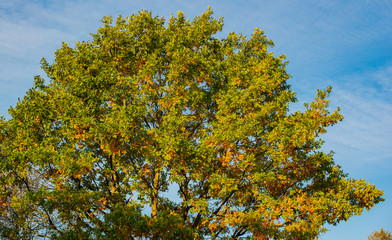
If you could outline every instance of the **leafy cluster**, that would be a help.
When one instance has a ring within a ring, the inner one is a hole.
[[[390,231],[386,231],[382,228],[381,227],[380,231],[374,231],[370,236],[369,234],[368,240],[392,240],[392,236]]]
[[[326,128],[340,121],[342,117],[338,110],[329,113],[327,98],[331,89],[319,90],[315,99],[303,112],[289,113],[289,104],[296,101],[295,94],[287,83],[290,76],[286,73],[284,56],[275,57],[268,49],[274,44],[257,28],[249,39],[239,34],[231,33],[225,38],[219,39],[215,35],[222,30],[223,20],[212,18],[212,10],[208,11],[190,21],[181,13],[170,18],[168,22],[145,11],[124,18],[120,16],[115,22],[107,16],[91,41],[79,42],[72,48],[65,44],[55,52],[55,60],[51,65],[43,58],[42,66],[50,80],[47,84],[40,76],[35,77],[34,86],[18,104],[9,110],[12,119],[0,120],[0,237],[11,239],[45,238],[60,239],[187,239],[252,237],[256,239],[312,239],[325,230],[323,224],[334,224],[358,214],[382,200],[382,192],[363,180],[351,180],[334,162],[332,154],[320,152],[322,142],[319,138]],[[177,190],[177,197],[168,198],[168,188]]]

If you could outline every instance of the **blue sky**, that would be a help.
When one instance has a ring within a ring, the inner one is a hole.
[[[0,0],[0,114],[8,118],[7,109],[16,103],[32,85],[34,75],[43,75],[39,62],[42,57],[52,60],[54,51],[61,47],[61,42],[66,42],[72,45],[77,41],[90,39],[89,33],[96,31],[103,16],[129,15],[143,9],[151,10],[153,14],[168,18],[170,14],[182,10],[189,19],[201,14],[210,5],[214,11],[216,17],[224,16],[225,24],[221,37],[232,31],[239,32],[249,36],[255,27],[263,29],[267,36],[275,42],[275,46],[271,51],[277,54],[285,54],[290,62],[287,69],[292,76],[290,83],[294,91],[298,93],[299,102],[291,107],[295,109],[302,109],[302,103],[311,101],[316,93],[316,89],[333,86],[331,109],[340,106],[345,117],[344,121],[330,129],[323,138],[326,142],[324,147],[325,151],[334,150],[336,162],[354,178],[363,178],[384,190],[386,201],[378,205],[371,210],[338,225],[327,227],[331,230],[321,236],[322,240],[342,239],[365,240],[372,231],[382,228],[392,230],[392,75],[392,0],[335,0],[323,1],[301,0],[246,0],[241,1],[219,0],[214,1],[146,0],[86,0],[82,1],[18,0],[8,1]]]

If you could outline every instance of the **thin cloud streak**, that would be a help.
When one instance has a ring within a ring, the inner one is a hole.
[[[45,48],[52,47],[60,44],[54,43],[52,39],[65,38],[70,38],[70,35],[64,32],[53,29],[49,29],[36,26],[22,25],[6,22],[1,22],[2,27],[0,31],[0,53],[3,54],[20,59],[28,59],[33,60],[40,54],[45,51]]]
[[[334,89],[332,101],[334,107],[339,104],[342,109],[342,113],[345,117],[342,123],[330,129],[326,139],[328,146],[336,146],[341,152],[345,152],[347,156],[351,155],[351,160],[348,156],[345,163],[350,162],[354,165],[361,161],[364,164],[374,162],[383,163],[388,166],[392,160],[392,99],[390,87],[392,83],[392,65],[388,65],[381,68],[359,74],[345,76],[340,79],[343,84],[338,84]]]

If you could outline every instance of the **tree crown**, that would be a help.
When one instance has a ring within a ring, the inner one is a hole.
[[[49,79],[48,84],[39,76],[35,77],[34,86],[20,102],[9,111],[12,119],[0,121],[0,181],[4,187],[0,192],[0,231],[3,237],[13,238],[31,236],[59,239],[85,238],[100,239],[127,239],[144,238],[167,239],[191,239],[251,236],[261,239],[269,237],[276,239],[312,239],[324,230],[323,223],[335,224],[358,214],[382,200],[382,192],[363,180],[350,179],[334,161],[332,154],[319,151],[323,142],[319,137],[328,127],[342,120],[339,109],[329,113],[327,97],[332,89],[318,90],[315,100],[307,105],[304,112],[289,112],[289,104],[296,101],[295,93],[290,89],[284,56],[275,57],[268,49],[274,44],[257,28],[249,39],[239,34],[231,33],[225,38],[219,39],[214,35],[222,30],[224,20],[212,18],[213,11],[209,10],[190,21],[180,12],[166,23],[164,18],[153,17],[151,12],[143,11],[125,18],[119,16],[115,22],[109,16],[102,19],[103,25],[90,41],[76,43],[74,48],[65,44],[55,52],[55,61],[50,65],[44,58],[41,64]],[[170,189],[178,192],[175,199],[164,194]]]

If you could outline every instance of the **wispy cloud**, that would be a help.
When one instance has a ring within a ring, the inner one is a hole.
[[[383,163],[388,166],[392,160],[392,98],[391,94],[392,74],[392,65],[390,64],[377,69],[357,74],[344,76],[339,79],[342,83],[335,86],[332,101],[334,106],[339,105],[342,107],[342,112],[345,117],[344,121],[336,126],[331,128],[326,138],[329,146],[333,146],[338,147],[340,152],[345,154],[346,163],[350,162],[354,164],[370,162],[375,162]]]
[[[62,38],[69,38],[69,35],[64,32],[54,29],[49,28],[45,28],[38,26],[25,25],[21,25],[9,22],[1,22],[0,37],[0,53],[13,57],[24,59],[33,59],[37,57],[40,53],[45,52],[45,48],[52,47],[59,44],[53,42],[53,39]]]
[[[1,103],[0,108],[1,114],[5,114],[10,105],[15,105],[18,97],[22,98],[24,94],[31,86],[34,75],[40,74],[43,75],[39,62],[42,57],[52,60],[54,56],[53,52],[60,47],[63,41],[72,44],[77,41],[90,39],[89,32],[94,30],[99,24],[99,19],[102,17],[100,12],[105,7],[97,2],[89,1],[82,5],[76,1],[27,1],[15,0],[13,1],[1,1],[0,6],[0,100]],[[99,5],[94,6],[95,2]]]
[[[387,94],[392,92],[392,64],[383,69],[378,71],[374,74],[374,76],[377,81],[381,86],[382,88]],[[390,95],[388,96],[392,98],[392,95],[388,94]]]
[[[283,0],[281,1],[270,1],[266,2],[252,1],[254,6],[250,8],[240,8],[239,13],[232,9],[234,17],[230,16],[230,25],[234,19],[238,20],[238,28],[249,33],[257,26],[265,30],[267,36],[278,44],[273,51],[286,54],[291,62],[293,75],[307,80],[308,76],[301,72],[307,72],[313,76],[322,77],[326,75],[340,74],[350,68],[360,60],[365,60],[361,57],[368,57],[374,55],[374,49],[383,48],[381,44],[374,46],[373,43],[392,38],[392,14],[392,3],[385,1],[315,1]],[[246,21],[241,19],[252,19],[252,21]]]

